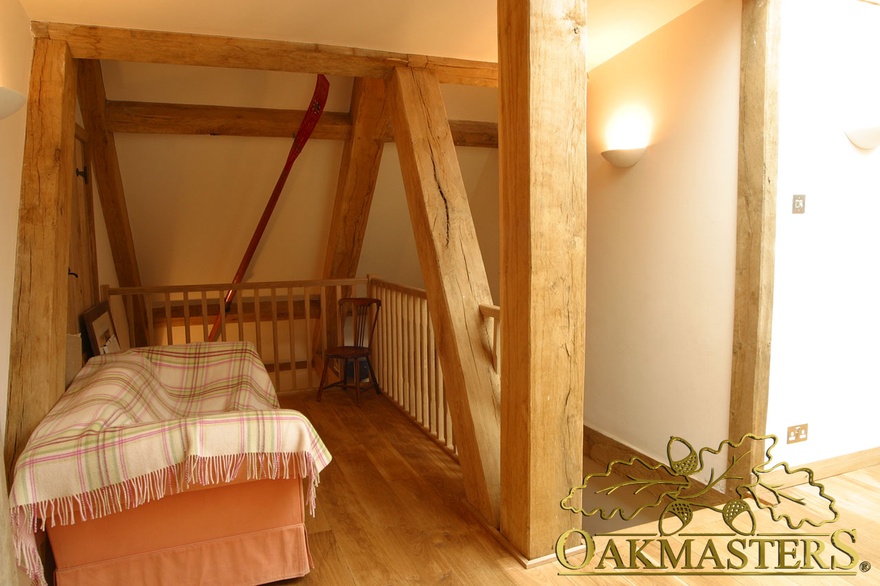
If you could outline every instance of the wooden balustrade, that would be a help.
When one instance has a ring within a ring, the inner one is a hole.
[[[366,279],[321,280],[147,287],[104,288],[103,298],[121,297],[129,327],[129,346],[135,346],[133,317],[135,304],[142,303],[147,309],[147,345],[161,345],[200,342],[208,339],[210,326],[220,315],[220,340],[242,340],[254,343],[279,393],[317,389],[322,352],[326,346],[328,326],[336,330],[337,324],[328,324],[328,316],[336,314],[325,310],[329,291],[333,291],[335,299],[345,296],[366,294]],[[229,289],[236,291],[235,299],[227,306],[223,299]],[[321,335],[312,338],[317,328]]]
[[[373,351],[373,361],[381,387],[385,394],[421,428],[451,455],[457,454],[451,414],[446,401],[442,372],[424,290],[372,278],[177,286],[102,288],[103,299],[118,297],[122,300],[129,331],[129,346],[135,346],[133,310],[140,302],[147,310],[147,344],[158,345],[200,342],[208,339],[210,327],[220,316],[220,340],[246,340],[254,343],[280,394],[316,389],[329,331],[336,331],[336,339],[342,339],[340,324],[327,322],[334,319],[335,312],[327,310],[327,302],[347,296],[367,295],[380,299],[382,303]],[[479,310],[484,319],[492,321],[493,334],[490,349],[496,374],[500,371],[500,309],[496,306],[482,305]],[[227,308],[223,298],[230,289],[237,291],[235,298]]]
[[[376,342],[373,347],[374,360],[380,383],[387,396],[442,447],[454,455],[456,451],[451,415],[446,400],[442,374],[424,290],[395,284],[371,277],[370,282],[370,295],[382,301]]]

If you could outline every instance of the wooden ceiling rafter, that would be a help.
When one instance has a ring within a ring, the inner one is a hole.
[[[500,514],[500,389],[487,348],[491,346],[489,331],[479,311],[479,306],[493,304],[488,280],[437,77],[430,71],[399,68],[389,83],[388,96],[407,202],[443,375],[447,402],[452,416],[467,500],[490,527],[497,528]]]
[[[83,119],[94,155],[92,162],[104,219],[107,229],[114,266],[120,286],[138,287],[142,285],[128,212],[114,134],[107,128],[106,115],[106,95],[101,67],[97,61],[81,60],[78,64],[77,91]],[[139,343],[147,343],[146,310],[139,301],[133,311],[135,340]]]
[[[357,78],[353,88],[351,102],[351,116],[353,126],[343,151],[323,271],[323,278],[351,278],[356,274],[383,152],[383,136],[390,123],[390,117],[386,104],[386,85],[383,81],[363,78]]]
[[[350,113],[351,126],[349,135],[344,144],[325,253],[322,275],[324,279],[353,278],[357,272],[384,148],[383,136],[391,125],[386,96],[386,84],[383,80],[368,78],[355,78],[352,90]],[[327,324],[337,324],[336,304],[338,300],[335,292],[329,292]],[[333,325],[328,325],[325,332],[329,346],[338,345],[337,332]],[[318,323],[313,335],[315,349],[321,332]]]

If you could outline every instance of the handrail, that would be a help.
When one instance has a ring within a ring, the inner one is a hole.
[[[481,304],[479,307],[481,316],[486,320],[493,319],[492,354],[492,364],[496,373],[500,373],[500,361],[501,321],[500,306],[493,305]]]
[[[390,282],[376,277],[372,277],[369,279],[371,287],[378,286],[393,291],[423,299],[427,299],[426,291],[423,289],[404,285]]]
[[[500,320],[501,315],[500,312],[500,307],[495,305],[491,305],[481,304],[479,307],[481,315],[485,318],[492,318]]]
[[[349,279],[321,279],[286,281],[249,282],[239,283],[220,283],[185,285],[157,286],[122,287],[106,287],[106,291],[111,295],[118,295],[136,293],[194,292],[203,290],[210,291],[221,289],[262,289],[290,287],[353,286],[367,285],[368,280],[363,278],[353,278]]]

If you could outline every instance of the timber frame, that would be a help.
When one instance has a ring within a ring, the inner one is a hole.
[[[325,266],[326,275],[353,276],[356,269],[384,143],[394,140],[388,111],[384,107],[384,85],[397,67],[431,71],[441,82],[491,87],[497,85],[497,64],[483,62],[298,43],[39,22],[34,22],[35,52],[28,108],[28,123],[22,187],[14,301],[16,310],[11,343],[10,396],[4,457],[8,478],[15,460],[36,425],[63,391],[63,343],[66,330],[67,251],[70,191],[66,177],[73,176],[73,114],[78,96],[85,127],[81,132],[89,138],[93,167],[120,286],[140,287],[141,283],[114,138],[114,132],[193,134],[272,137],[292,135],[304,115],[301,111],[107,101],[99,61],[111,60],[328,74],[356,77],[351,112],[326,112],[315,131],[314,138],[346,141],[346,145]],[[473,121],[448,121],[455,145],[497,148],[497,124]],[[135,337],[145,341],[145,308],[135,308]],[[58,214],[46,214],[35,210],[56,209]]]
[[[445,196],[446,180],[456,184],[454,167],[432,184],[418,160],[424,124],[445,134],[427,162],[447,161],[451,145],[499,147],[498,124],[447,120],[435,102],[420,114],[405,89],[415,84],[433,89],[436,84],[451,83],[501,88],[501,152],[519,153],[501,168],[502,183],[535,185],[535,177],[515,177],[516,161],[526,163],[525,173],[535,173],[532,160],[529,142],[550,131],[537,125],[518,138],[511,125],[504,134],[505,115],[540,104],[550,73],[528,70],[528,47],[547,42],[566,55],[561,39],[582,43],[586,0],[500,1],[499,19],[514,25],[498,31],[504,69],[493,63],[297,43],[41,22],[34,22],[35,54],[30,87],[15,280],[5,461],[7,475],[33,428],[63,391],[62,342],[66,325],[69,178],[73,173],[74,113],[77,85],[92,149],[115,263],[121,279],[140,282],[112,137],[114,132],[224,134],[242,136],[291,136],[303,113],[294,111],[106,101],[97,62],[110,60],[332,74],[357,78],[350,113],[326,112],[313,137],[346,142],[331,229],[338,237],[325,253],[324,276],[353,277],[367,220],[383,143],[406,135],[409,209],[426,233],[419,240],[419,259],[440,253],[453,234],[428,233],[424,215],[437,212],[433,195]],[[476,387],[459,389],[459,417],[474,409],[471,396],[483,405],[470,415],[474,433],[471,449],[487,454],[499,448],[500,469],[487,472],[479,456],[471,470],[462,458],[470,503],[526,559],[536,559],[551,552],[563,523],[546,495],[580,474],[568,461],[557,466],[541,456],[540,445],[558,441],[581,458],[583,397],[583,341],[570,336],[584,325],[583,290],[564,315],[571,324],[557,341],[571,359],[571,384],[558,388],[548,408],[537,401],[546,369],[557,371],[552,354],[534,351],[544,340],[528,324],[551,323],[552,306],[541,306],[537,269],[521,276],[502,274],[502,308],[506,321],[521,316],[516,336],[507,336],[504,365],[512,365],[524,351],[529,379],[507,398],[482,374],[483,364],[461,380],[477,380]],[[772,299],[773,189],[752,188],[756,181],[775,180],[775,152],[747,138],[775,132],[775,102],[765,103],[776,79],[765,75],[774,52],[744,50],[740,174],[734,363],[731,381],[731,430],[761,431],[766,422],[766,378],[769,367],[769,304]],[[546,221],[549,208],[530,210],[543,192],[527,185],[525,196],[504,195],[501,232],[509,237]],[[743,45],[772,31],[760,17],[765,2],[744,0]],[[456,283],[435,267],[433,304],[449,304],[449,286],[474,285],[467,272],[454,271]],[[501,261],[514,268],[520,253],[533,256],[543,243],[538,229]],[[450,345],[446,360],[461,364],[464,352],[482,342],[483,332]],[[455,310],[472,319],[473,302],[462,308],[447,310],[446,327],[457,336],[464,327]],[[585,250],[565,243],[561,252],[573,268],[585,261]],[[586,237],[585,205],[568,228],[574,238]],[[578,146],[572,143],[571,158],[556,170],[579,174]],[[480,436],[494,418],[503,426],[498,438]],[[454,235],[473,253],[466,221]],[[562,285],[574,291],[582,284],[579,269]],[[576,52],[564,58],[561,67],[582,67]],[[556,487],[539,487],[547,465]],[[528,27],[529,21],[552,13],[545,27]],[[756,74],[762,79],[760,91],[746,90]],[[766,115],[758,122],[744,115],[762,108]],[[516,377],[510,369],[502,378],[502,388]],[[755,294],[765,311],[754,314]],[[512,468],[500,454],[515,455]],[[586,70],[571,83],[586,83]],[[580,121],[580,105],[569,120]],[[496,411],[498,394],[507,405]],[[466,259],[433,261],[467,264]],[[560,10],[540,10],[549,2]],[[394,104],[387,104],[390,83]],[[749,215],[757,205],[764,213]],[[57,215],[37,211],[55,208]]]

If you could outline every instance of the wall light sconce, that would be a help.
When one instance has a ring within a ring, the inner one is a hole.
[[[849,128],[844,131],[851,143],[862,150],[871,150],[880,146],[880,123],[879,125],[856,128]]]
[[[620,168],[632,167],[642,158],[649,143],[652,125],[652,119],[646,109],[640,106],[625,106],[617,110],[609,122],[606,131],[606,141],[608,149],[600,153],[611,165]]]
[[[23,106],[26,100],[24,95],[17,91],[12,89],[0,86],[0,119],[6,118],[15,112]]]
[[[603,151],[600,154],[612,165],[619,168],[626,168],[634,166],[642,157],[647,147],[627,149],[614,149]]]

